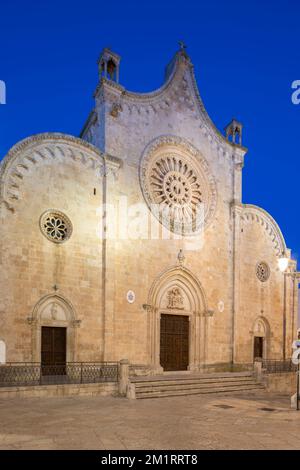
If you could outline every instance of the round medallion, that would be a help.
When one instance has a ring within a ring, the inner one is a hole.
[[[40,221],[40,227],[42,232],[47,239],[55,243],[62,243],[69,239],[71,235],[72,231],[72,226],[71,222],[67,216],[61,212],[56,210],[48,210],[41,216]]]
[[[148,149],[142,159],[140,173],[141,185],[145,199],[152,213],[171,231],[185,235],[197,234],[212,217],[216,204],[216,189],[214,181],[209,172],[207,163],[196,149],[181,139],[171,136],[160,139]]]
[[[270,269],[267,263],[263,262],[259,262],[256,266],[256,274],[257,278],[262,282],[266,282],[269,279],[270,275]]]
[[[135,301],[135,293],[131,290],[130,289],[127,293],[126,297],[129,304],[130,303],[134,303]]]

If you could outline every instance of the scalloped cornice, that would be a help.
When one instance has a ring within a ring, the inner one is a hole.
[[[284,253],[288,253],[285,241],[281,231],[278,225],[272,216],[266,211],[258,206],[249,204],[243,204],[238,206],[237,207],[237,215],[238,213],[243,221],[253,223],[254,222],[258,223],[263,226],[271,239],[276,254],[279,258]]]
[[[48,159],[61,158],[70,158],[83,164],[84,166],[102,170],[105,164],[104,160],[104,156],[96,147],[81,139],[73,136],[60,133],[44,133],[35,135],[25,139],[14,145],[4,158],[0,170],[0,203],[4,203],[9,210],[14,211],[15,204],[21,196],[21,189],[23,177],[30,171],[30,169],[40,162]]]

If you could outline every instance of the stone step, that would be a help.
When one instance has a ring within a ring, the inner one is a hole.
[[[225,394],[243,392],[253,392],[264,389],[264,386],[256,380],[251,372],[201,374],[190,374],[182,375],[174,373],[159,375],[161,376],[153,376],[133,378],[132,381],[135,385],[136,399],[194,395],[205,394]]]
[[[199,378],[180,380],[182,379],[176,380],[158,380],[136,381],[132,381],[135,385],[136,389],[141,387],[148,386],[161,386],[182,385],[205,384],[220,384],[236,382],[243,383],[247,383],[253,381],[253,377],[249,376],[250,377],[236,377],[214,378],[209,379],[205,378]]]
[[[163,375],[153,376],[148,376],[132,377],[131,381],[135,383],[144,382],[165,381],[163,382],[174,381],[202,380],[206,379],[213,380],[219,379],[246,378],[253,377],[253,373],[249,372],[245,372],[233,373],[224,372],[224,373],[194,374],[187,373],[183,375],[179,375],[178,373],[164,373]]]
[[[146,383],[142,384],[135,384],[136,393],[153,391],[153,392],[162,390],[164,391],[177,390],[181,390],[185,389],[186,390],[199,389],[216,388],[221,387],[221,388],[246,386],[261,385],[254,380],[250,380],[246,381],[231,381],[220,383],[215,382],[213,383],[191,383],[181,384],[177,383],[163,384],[151,384]]]
[[[190,389],[188,390],[184,389],[172,391],[168,390],[157,390],[154,392],[144,392],[136,391],[136,398],[139,399],[156,398],[160,398],[178,396],[198,395],[205,394],[221,394],[251,392],[264,389],[264,386],[260,384],[255,384],[251,385],[235,387],[212,387],[196,389]]]

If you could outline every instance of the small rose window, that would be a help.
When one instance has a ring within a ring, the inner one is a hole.
[[[55,243],[60,243],[64,242],[70,238],[72,231],[72,225],[68,217],[60,211],[51,210],[46,212],[41,216],[40,221],[40,227],[43,234],[51,241]]]
[[[263,262],[261,262],[257,264],[256,269],[256,275],[258,279],[262,282],[266,282],[269,278],[270,274],[270,269],[267,263]]]

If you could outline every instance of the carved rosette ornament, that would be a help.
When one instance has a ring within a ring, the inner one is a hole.
[[[196,149],[181,138],[170,136],[163,136],[149,146],[143,156],[140,167],[140,181],[144,197],[151,211],[169,230],[182,235],[190,235],[198,233],[212,218],[215,210],[217,197],[215,181],[210,173],[207,163],[202,156]]]

